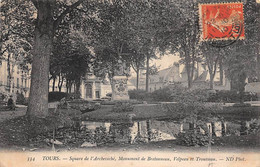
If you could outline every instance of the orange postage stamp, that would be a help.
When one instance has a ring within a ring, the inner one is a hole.
[[[231,40],[244,39],[245,37],[244,26],[243,7],[243,3],[217,3],[213,4],[199,4],[200,24],[201,22],[202,39],[205,40]]]

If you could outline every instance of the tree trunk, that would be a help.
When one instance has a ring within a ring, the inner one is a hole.
[[[194,77],[194,71],[195,65],[194,67],[195,62],[193,58],[192,63],[191,67],[190,65],[191,70],[190,75],[191,84],[193,83]],[[191,86],[192,86],[193,85],[191,85]]]
[[[150,59],[148,55],[147,56],[146,69],[146,92],[149,92],[149,59]]]
[[[8,52],[7,65],[8,77],[7,86],[9,86],[9,87],[8,91],[11,92],[11,78],[12,80],[11,71],[11,67],[10,60],[11,62],[10,58],[10,54]]]
[[[59,77],[58,87],[59,89],[59,91],[60,93],[63,85],[64,79],[65,78],[61,76],[61,73]]]
[[[56,91],[55,90],[55,86],[56,78],[53,78],[53,79],[52,92]]]
[[[257,65],[256,73],[257,71],[257,81],[260,82],[260,52],[259,54],[260,50],[258,47],[257,59],[256,63],[257,63],[256,67]],[[260,47],[260,46],[259,45],[259,47]]]
[[[75,83],[76,81],[75,85],[76,89],[75,92],[78,96],[80,93],[80,79],[76,79]]]
[[[192,86],[192,79],[190,73],[191,75],[191,70],[189,62],[186,62],[185,68],[186,68],[188,83],[188,88],[190,89]]]
[[[140,89],[139,88],[139,73],[140,71],[138,66],[137,68],[137,72],[136,70],[137,75],[136,86],[136,90]]]
[[[213,89],[214,87],[214,74],[210,74],[210,89]]]
[[[72,86],[72,82],[69,86],[69,93],[71,93]]]
[[[196,63],[197,66],[195,79],[199,77],[199,72],[200,68],[199,70],[200,66],[199,68],[199,62]]]
[[[231,77],[230,80],[230,87],[231,85],[230,90],[235,91],[237,91],[237,83],[235,78],[233,77]]]
[[[76,93],[76,83],[73,83],[73,92]]]
[[[67,78],[66,80],[66,93],[69,93],[69,82],[70,82]]]
[[[222,59],[219,60],[219,64],[220,78],[220,85],[223,85],[224,83],[224,75],[223,64]]]
[[[49,84],[48,86],[49,75],[50,55],[52,51],[53,43],[53,36],[54,32],[53,25],[53,14],[54,5],[55,1],[51,0],[47,0],[43,1],[37,1],[38,3],[37,17],[34,35],[34,42],[33,57],[31,77],[31,84],[29,100],[27,115],[31,118],[36,117],[41,118],[45,118],[48,114],[48,90]]]
[[[239,91],[240,102],[241,104],[244,103],[244,96],[245,88],[246,82],[245,84],[246,79],[246,75],[244,72],[240,74],[238,79],[239,79],[238,87]]]

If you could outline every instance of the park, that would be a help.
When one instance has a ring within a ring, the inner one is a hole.
[[[185,1],[171,0],[164,1],[150,0],[130,1],[118,0],[98,1],[76,0],[66,1],[42,0],[19,1],[2,0],[1,5],[1,44],[0,67],[0,149],[23,152],[44,151],[52,151],[56,152],[100,150],[125,151],[163,150],[177,152],[259,152],[260,144],[260,47],[259,30],[260,20],[259,16],[260,4],[254,0],[232,3],[221,1],[223,3],[208,4],[202,0],[189,0]],[[168,67],[158,65],[159,60],[169,63]]]

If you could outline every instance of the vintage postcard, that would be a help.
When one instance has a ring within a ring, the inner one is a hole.
[[[191,166],[206,167],[260,167],[260,11],[259,0],[232,1],[182,0],[22,0],[1,0],[0,5],[1,28],[0,81],[0,167],[45,167],[98,166],[111,167],[118,166],[133,167],[138,166],[187,167]]]

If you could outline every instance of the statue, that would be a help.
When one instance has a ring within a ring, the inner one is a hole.
[[[128,76],[130,72],[129,67],[127,67],[126,63],[122,61],[122,57],[120,56],[119,55],[118,65],[117,63],[116,70],[114,72],[115,76]]]
[[[127,67],[126,63],[122,61],[122,57],[120,55],[118,62],[117,67],[116,65],[116,70],[114,72],[113,82],[112,85],[113,89],[112,94],[112,99],[115,100],[129,100],[127,85],[127,77],[129,76],[130,72],[129,67]]]

